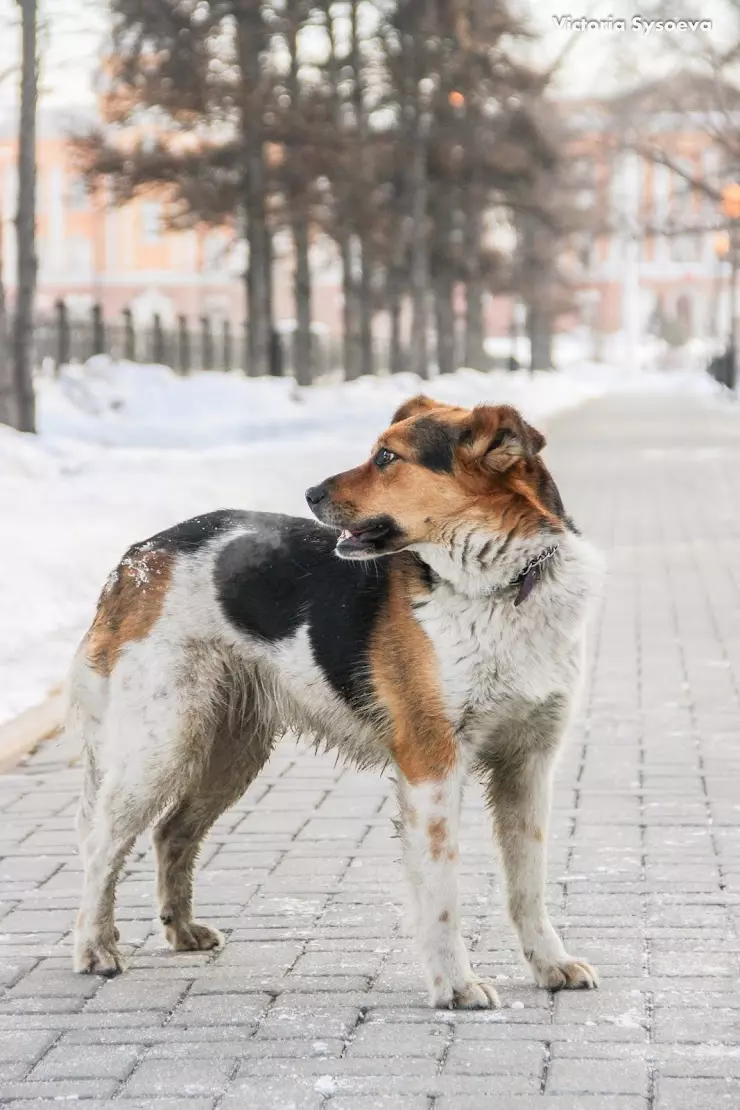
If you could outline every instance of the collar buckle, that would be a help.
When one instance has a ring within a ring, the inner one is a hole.
[[[556,544],[542,552],[528,563],[522,572],[512,581],[511,585],[520,585],[513,606],[518,607],[529,595],[542,574],[542,569],[557,552],[559,545]]]

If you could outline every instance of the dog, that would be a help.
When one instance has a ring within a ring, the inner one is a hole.
[[[85,748],[85,771],[78,821],[85,882],[75,933],[74,968],[110,977],[123,969],[114,917],[116,879],[136,837],[154,822],[158,911],[167,941],[175,951],[217,948],[223,937],[193,917],[193,872],[199,846],[216,819],[243,794],[267,760],[277,738],[289,729],[312,735],[362,765],[394,765],[403,860],[409,883],[414,929],[433,1007],[490,1008],[500,1004],[492,981],[473,973],[462,934],[458,898],[458,825],[464,780],[470,773],[482,776],[505,871],[510,916],[535,983],[548,989],[597,987],[597,973],[586,960],[567,953],[547,914],[545,899],[546,842],[554,759],[565,731],[581,675],[586,615],[599,582],[601,557],[576,528],[541,457],[545,438],[509,406],[483,405],[470,410],[419,396],[402,404],[364,464],[307,489],[307,503],[318,521],[267,513],[222,510],[191,519],[130,548],[103,588],[94,620],[75,657],[70,683],[69,730]]]

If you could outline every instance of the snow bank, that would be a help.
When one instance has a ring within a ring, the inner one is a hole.
[[[561,374],[541,375],[535,381],[525,371],[512,374],[502,371],[485,374],[469,369],[427,383],[410,374],[361,379],[352,383],[314,385],[310,390],[298,390],[290,379],[245,379],[241,373],[199,373],[183,378],[166,367],[113,362],[101,355],[82,366],[66,367],[60,378],[42,378],[38,384],[38,424],[43,441],[66,439],[102,446],[202,449],[220,446],[253,444],[285,434],[292,440],[320,433],[355,437],[360,429],[374,433],[384,426],[401,401],[426,388],[442,399],[468,406],[488,400],[519,405],[532,420],[573,405],[601,391],[584,377],[577,381]]]
[[[221,507],[242,507],[306,515],[303,489],[330,474],[358,463],[401,401],[424,388],[438,398],[469,405],[485,401],[516,404],[533,423],[609,390],[620,388],[713,390],[713,383],[702,374],[681,381],[662,375],[644,375],[632,382],[615,369],[583,365],[565,374],[479,373],[470,369],[426,383],[408,374],[297,391],[291,382],[271,379],[250,380],[235,374],[197,374],[183,380],[165,367],[118,363],[98,357],[83,368],[68,368],[59,379],[43,378],[38,385],[39,436],[25,436],[0,426],[0,516],[4,524],[0,563],[0,721],[39,701],[65,674],[72,652],[90,620],[102,582],[129,544],[187,517]]]

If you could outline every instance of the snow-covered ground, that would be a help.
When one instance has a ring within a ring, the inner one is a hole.
[[[534,423],[544,424],[555,413],[611,390],[686,390],[710,394],[715,386],[702,372],[625,372],[612,367],[580,362],[566,372],[529,376],[526,372],[482,374],[468,369],[428,383],[408,375],[313,387],[299,393],[289,381],[213,373],[180,378],[164,367],[118,364],[99,358],[81,368],[68,368],[59,379],[41,378],[38,383],[39,436],[25,436],[0,426],[0,518],[3,522],[0,550],[0,721],[39,701],[63,678],[74,648],[90,620],[102,582],[129,544],[190,516],[221,507],[242,507],[307,515],[303,492],[308,485],[361,461],[399,403],[422,389],[437,397],[467,405],[488,401],[514,404]]]

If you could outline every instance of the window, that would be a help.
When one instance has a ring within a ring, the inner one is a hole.
[[[78,211],[83,210],[88,207],[88,195],[83,177],[75,176],[69,179],[66,192],[67,194],[67,204],[70,209]]]
[[[146,203],[141,205],[141,224],[143,241],[149,243],[156,242],[161,236],[162,231],[161,224],[161,206],[156,203]]]
[[[87,237],[78,236],[67,239],[66,246],[67,268],[70,276],[78,280],[87,280],[91,278],[93,271],[93,259],[92,244]]]
[[[228,248],[227,242],[217,233],[210,233],[205,236],[203,247],[203,266],[206,271],[213,271],[223,269],[226,259]]]
[[[682,234],[677,234],[670,237],[671,251],[671,257],[674,262],[695,262],[700,260],[701,244],[701,235],[697,233],[686,233]]]

